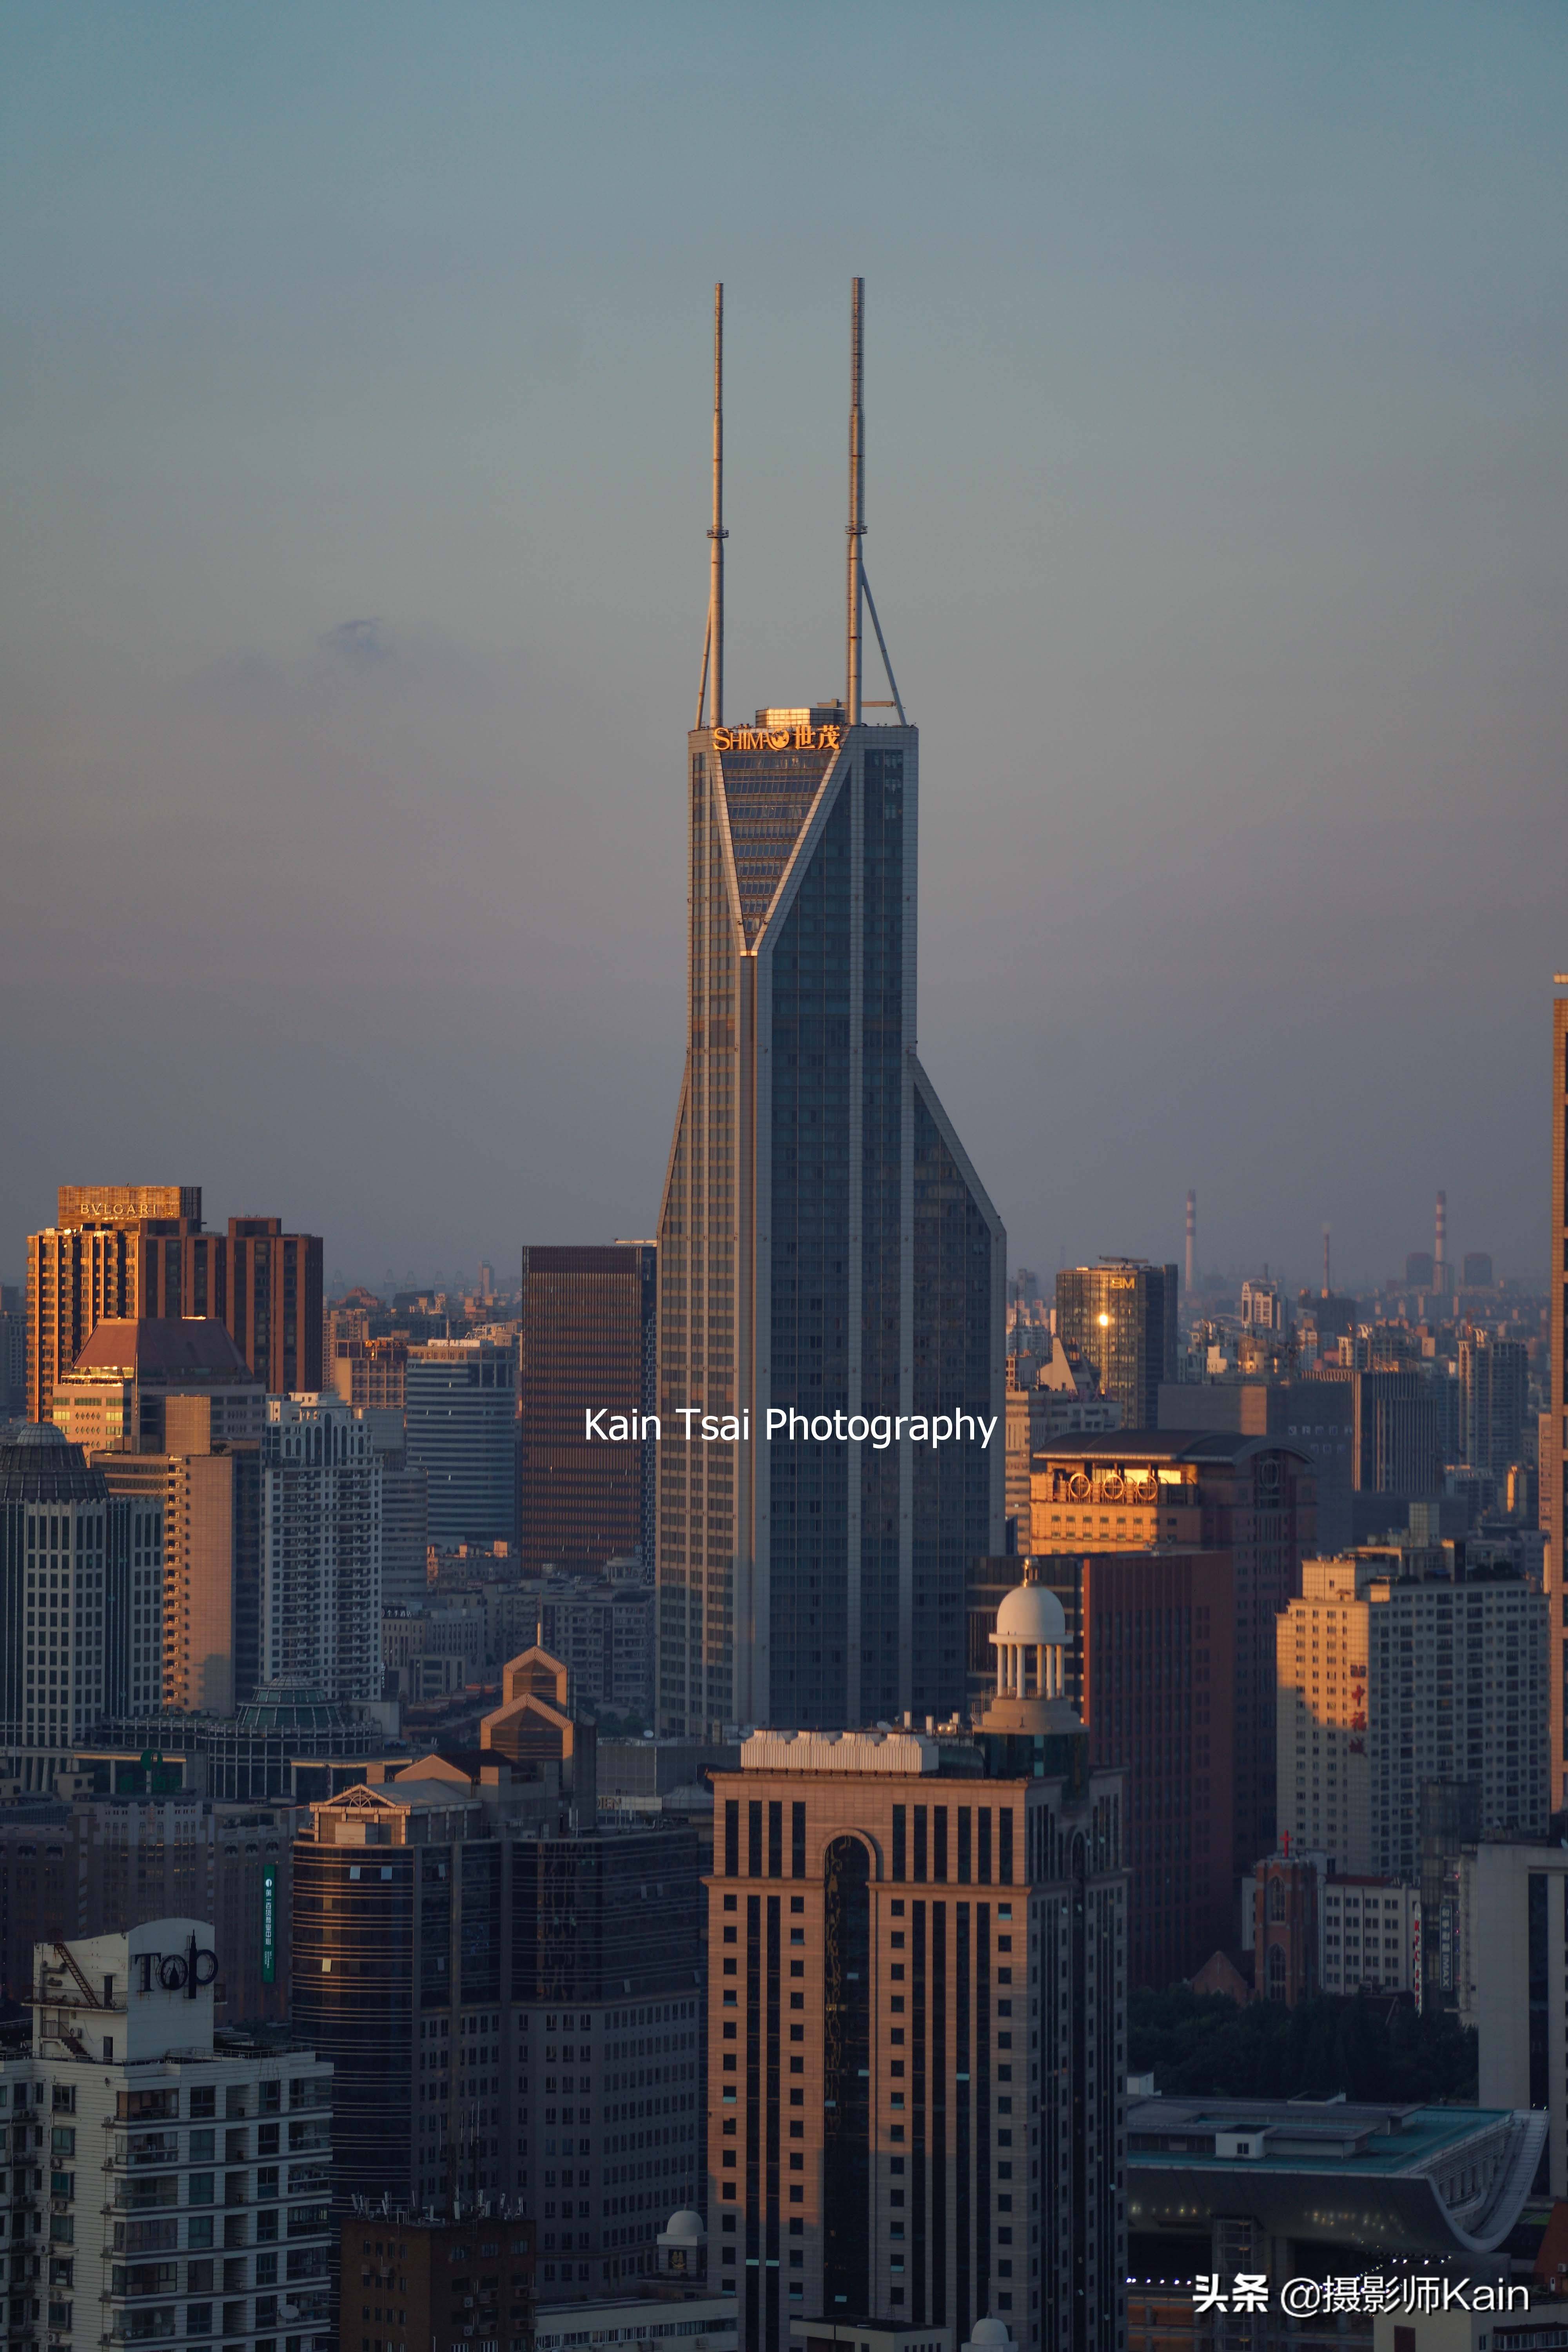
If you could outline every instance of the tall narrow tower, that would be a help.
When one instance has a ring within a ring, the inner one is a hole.
[[[689,926],[687,1058],[659,1225],[658,1722],[670,1732],[742,1723],[842,1728],[907,1711],[946,1714],[963,1706],[965,1563],[1003,1543],[1005,1243],[1001,1224],[917,1057],[915,1016],[919,737],[898,705],[862,701],[860,612],[876,613],[865,575],[861,281],[853,291],[846,697],[759,709],[749,726],[721,724],[716,697],[688,740]],[[911,1421],[962,1414],[994,1423],[992,1438],[917,1443]],[[708,665],[716,678],[722,656],[722,603],[710,599]],[[721,530],[721,429],[716,412],[714,530]],[[682,1408],[710,1416],[717,1436],[683,1435]],[[770,1441],[769,1411],[795,1416]]]
[[[1568,1656],[1568,992],[1557,993],[1552,1007],[1552,1155],[1550,1224],[1550,1412],[1542,1419],[1539,1433],[1539,1486],[1542,1525],[1547,1533],[1546,1574],[1553,1659]],[[1550,1805],[1555,1812],[1568,1801],[1568,1675],[1556,1669],[1548,1675],[1552,1716]],[[1568,971],[1553,975],[1557,991],[1568,992]]]
[[[1438,1190],[1436,1194],[1435,1215],[1435,1239],[1433,1280],[1435,1292],[1440,1296],[1446,1294],[1450,1286],[1447,1261],[1447,1202],[1446,1191]]]
[[[1196,1280],[1196,1199],[1195,1189],[1190,1189],[1186,1197],[1185,1236],[1184,1295],[1190,1298],[1195,1289]]]

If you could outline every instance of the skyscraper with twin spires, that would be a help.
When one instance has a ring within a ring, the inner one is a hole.
[[[965,1563],[1003,1543],[1005,1235],[916,1053],[919,747],[883,653],[890,701],[862,704],[861,614],[880,633],[863,564],[862,282],[854,281],[845,696],[841,700],[760,709],[749,724],[726,723],[723,702],[721,289],[715,300],[713,520],[708,642],[687,767],[689,924],[687,1061],[659,1221],[658,1718],[663,1731],[699,1732],[734,1724],[841,1728],[904,1714],[946,1716],[964,1704]],[[770,1407],[818,1416],[967,1412],[998,1419],[991,1445],[766,1441]],[[749,1416],[749,1436],[730,1444],[682,1440],[679,1408],[700,1405],[707,1414]]]

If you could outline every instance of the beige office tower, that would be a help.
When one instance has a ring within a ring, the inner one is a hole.
[[[868,2338],[949,2352],[999,2320],[1020,2352],[1117,2352],[1125,2341],[1124,2126],[1126,1911],[1121,1773],[1089,1769],[1088,1734],[1061,1694],[1067,1624],[1058,1598],[1037,1585],[1008,1592],[996,1615],[997,1690],[973,1733],[760,1731],[743,1742],[741,1771],[714,1776],[716,1843],[709,1895],[709,2274],[736,2295],[739,2351]]]
[[[1299,1851],[1328,1853],[1341,1873],[1364,1874],[1372,1870],[1371,1764],[1368,1750],[1368,1651],[1370,1603],[1358,1594],[1355,1559],[1307,1559],[1302,1568],[1303,1591],[1277,1621],[1279,1832]]]
[[[709,706],[687,740],[689,940],[686,1066],[658,1227],[657,1714],[661,1731],[699,1736],[734,1723],[838,1727],[911,1710],[945,1716],[963,1703],[966,1561],[1003,1549],[1005,1236],[915,1049],[919,739],[898,700],[861,707],[859,629],[865,601],[860,447],[858,280],[855,311],[847,688],[844,699],[762,709],[744,725],[727,724],[723,704],[722,550],[717,367]],[[936,1446],[914,1438],[912,1418],[964,1415],[964,1433]],[[769,1440],[769,1410],[795,1414]]]
[[[100,1321],[55,1391],[50,1418],[83,1446],[114,1494],[160,1504],[165,1530],[162,1591],[138,1597],[128,1629],[126,1687],[111,1694],[117,1711],[135,1716],[159,1706],[227,1716],[248,1698],[260,1676],[258,1648],[260,1444],[266,1416],[266,1391],[223,1324],[212,1317]]]

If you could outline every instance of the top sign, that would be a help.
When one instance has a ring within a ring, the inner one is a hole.
[[[712,734],[713,748],[721,752],[731,751],[837,751],[840,745],[843,730],[836,724],[814,729],[807,721],[791,727],[768,729],[755,727],[736,729],[716,728]]]

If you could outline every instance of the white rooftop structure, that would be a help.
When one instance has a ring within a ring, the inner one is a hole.
[[[751,1734],[741,1743],[742,1770],[901,1775],[937,1773],[942,1768],[941,1746],[935,1738],[910,1730],[879,1727],[874,1730],[833,1732],[808,1729],[794,1733],[761,1729]]]

